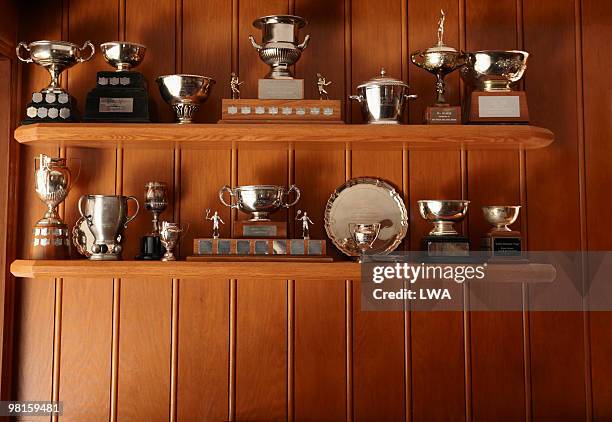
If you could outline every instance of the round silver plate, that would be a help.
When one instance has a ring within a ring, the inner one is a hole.
[[[379,236],[371,248],[371,254],[387,254],[396,249],[406,235],[408,228],[408,212],[400,195],[393,186],[383,180],[371,178],[354,178],[337,188],[328,200],[325,211],[325,228],[328,236],[336,247],[345,254],[349,256],[359,256],[360,253],[349,233],[349,223],[381,223],[381,228]]]
[[[95,239],[93,235],[87,226],[86,221],[84,217],[80,217],[77,221],[72,231],[72,240],[79,253],[84,256],[89,257],[92,255],[91,248],[95,241]]]

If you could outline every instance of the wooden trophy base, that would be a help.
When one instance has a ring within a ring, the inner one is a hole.
[[[233,238],[267,238],[274,239],[287,237],[287,222],[273,221],[258,221],[238,220],[234,222],[233,233]]]
[[[331,257],[326,257],[326,240],[296,239],[218,239],[203,238],[194,240],[194,256],[187,257],[187,260],[260,260],[260,258],[282,260],[315,260],[332,261]]]
[[[425,111],[425,115],[424,120],[426,124],[447,124],[454,125],[462,123],[462,115],[460,106],[453,106],[442,104],[436,105],[427,107]]]
[[[219,123],[343,123],[341,115],[342,102],[338,100],[308,100],[254,99],[222,99],[222,117]]]
[[[471,123],[522,123],[526,124],[529,123],[529,118],[526,94],[524,91],[493,92],[473,91],[470,98],[470,103],[468,121]]]

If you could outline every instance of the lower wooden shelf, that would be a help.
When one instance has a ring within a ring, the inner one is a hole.
[[[145,261],[117,261],[59,260],[15,260],[11,266],[11,272],[14,276],[24,278],[61,278],[65,277],[78,278],[150,278],[154,277],[173,278],[221,278],[232,279],[249,278],[303,280],[341,279],[350,280],[359,280],[361,276],[360,264],[348,261],[338,261],[329,263],[311,262],[197,262],[177,261],[173,262]],[[532,283],[553,282],[556,277],[556,269],[550,264],[523,264],[489,263],[486,272],[486,282],[507,282]],[[435,264],[439,265],[458,265],[456,264]]]

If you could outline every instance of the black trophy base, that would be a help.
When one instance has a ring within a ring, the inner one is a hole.
[[[515,259],[523,259],[522,248],[522,240],[519,232],[509,232],[491,233],[482,238],[481,243],[482,249],[487,252],[492,258]]]
[[[443,235],[437,236],[431,235],[423,238],[422,242],[422,246],[428,261],[433,262],[465,262],[470,261],[470,243],[468,238],[460,235]]]
[[[27,104],[26,109],[26,117],[20,124],[51,123],[65,123],[78,121],[78,117],[76,111],[76,99],[65,92],[50,93],[42,92],[36,92],[32,94],[32,101]]]
[[[87,122],[111,122],[144,123],[150,122],[149,113],[149,101],[146,83],[142,74],[137,72],[105,72],[97,72],[97,83],[96,88],[89,92],[86,99],[85,114],[83,120]]]
[[[145,236],[141,238],[141,254],[135,257],[136,260],[161,260],[166,251],[161,242],[159,236]]]

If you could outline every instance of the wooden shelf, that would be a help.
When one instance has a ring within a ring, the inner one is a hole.
[[[360,280],[360,264],[348,261],[339,261],[331,263],[295,262],[188,262],[182,261],[170,262],[122,261],[106,262],[82,260],[15,260],[11,266],[11,272],[15,277],[32,278],[75,277],[102,278],[152,277],[177,278],[199,277],[208,279],[213,278],[230,278],[285,279],[303,280],[340,279]],[[553,282],[556,276],[556,269],[550,264],[499,264],[488,263],[486,282],[513,282],[530,283]]]
[[[69,124],[43,124],[25,125],[16,129],[15,137],[20,143],[39,147],[134,148],[156,148],[225,149],[229,148],[284,149],[291,147],[297,149],[395,149],[424,150],[504,150],[535,149],[549,146],[554,140],[554,134],[547,129],[523,125],[359,125],[337,124],[193,124],[189,125],[167,124],[107,124],[73,123]]]

